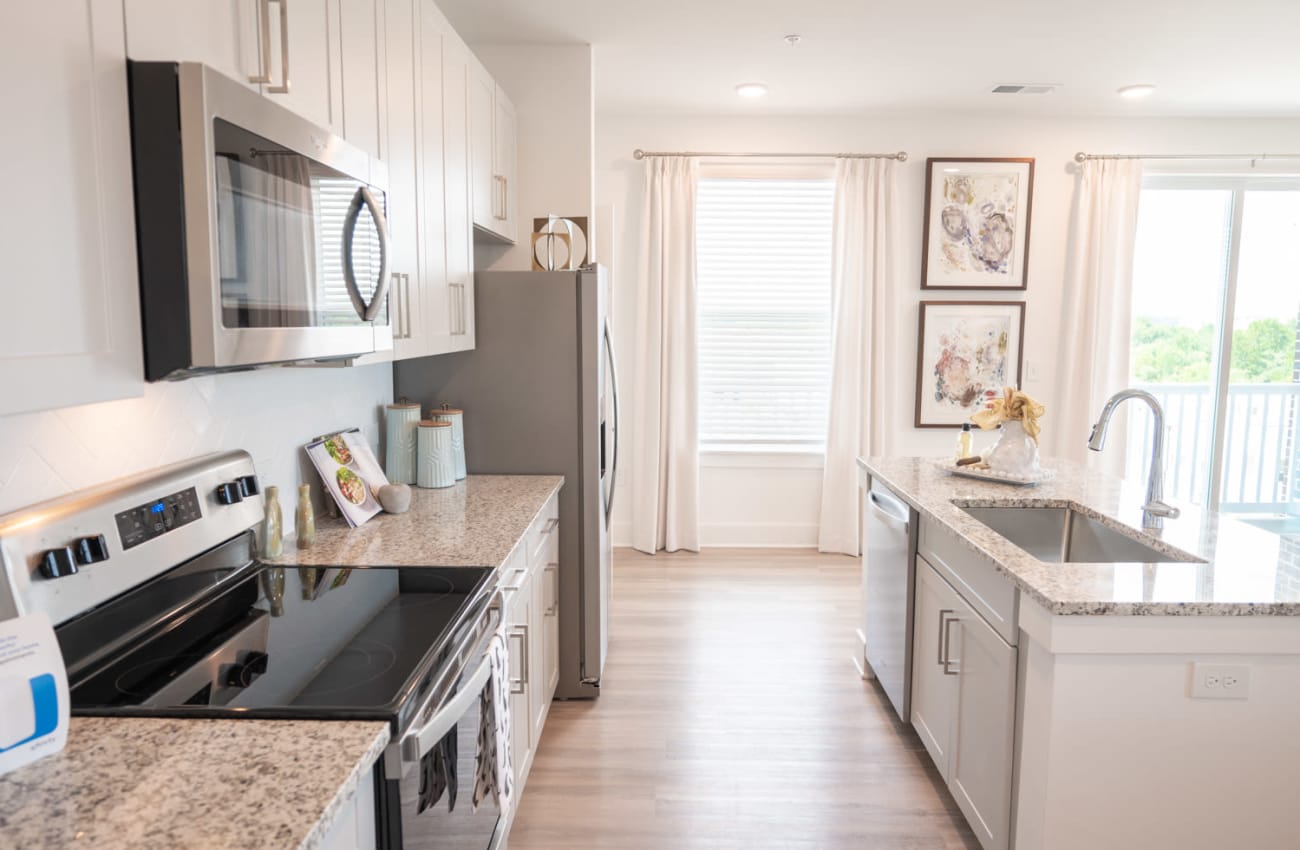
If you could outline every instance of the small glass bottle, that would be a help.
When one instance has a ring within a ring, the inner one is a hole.
[[[957,437],[956,459],[960,460],[968,458],[971,456],[973,448],[972,444],[973,438],[971,427],[971,423],[967,422],[962,424],[962,428]]]
[[[295,531],[296,544],[300,547],[308,547],[315,543],[316,531],[313,508],[310,496],[310,485],[305,483],[299,486],[298,500],[296,512]]]
[[[283,538],[283,521],[281,508],[278,497],[278,486],[272,485],[265,488],[265,512],[260,534],[261,546],[261,554],[263,558],[277,558],[282,554]]]

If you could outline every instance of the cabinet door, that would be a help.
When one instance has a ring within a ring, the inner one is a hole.
[[[269,27],[269,60],[267,74],[271,81],[262,88],[265,93],[306,119],[341,134],[341,90],[339,24],[339,0],[262,0],[270,3]]]
[[[471,168],[469,99],[471,82],[469,49],[453,31],[444,40],[444,175],[447,278],[450,298],[446,306],[450,314],[451,348],[455,350],[471,350],[475,344],[473,301],[474,291],[473,268],[473,230],[470,183]]]
[[[380,72],[383,40],[380,36],[384,8],[382,0],[342,0],[340,7],[340,31],[343,137],[376,157],[387,157],[387,151],[382,151],[381,112],[382,76]],[[408,29],[401,37],[410,39],[412,30]]]
[[[209,65],[223,74],[252,88],[261,88],[255,80],[263,73],[260,34],[260,0],[125,0],[127,55],[132,59],[148,61],[196,61]]]
[[[385,51],[387,76],[386,85],[388,104],[386,111],[387,164],[389,173],[388,216],[391,255],[389,300],[394,334],[394,360],[424,355],[427,342],[425,334],[425,307],[421,285],[417,114],[419,106],[417,95],[417,44],[416,9],[421,0],[387,0],[385,13],[386,39]]]
[[[956,694],[956,667],[949,663],[947,673],[943,663],[945,638],[948,638],[948,651],[952,652],[951,638],[956,626],[949,624],[963,604],[952,589],[924,559],[918,558],[915,597],[911,707],[911,722],[941,774],[948,779],[953,731],[953,716]]]
[[[540,577],[544,590],[544,606],[542,610],[543,648],[542,668],[545,700],[550,701],[554,696],[558,685],[559,671],[558,657],[559,645],[559,553],[557,529],[548,545]]]
[[[499,225],[499,204],[498,181],[494,179],[494,155],[493,130],[496,84],[486,70],[475,58],[470,61],[469,107],[470,171],[473,225],[495,232]]]
[[[517,575],[518,583],[507,587],[515,587],[507,621],[507,635],[510,656],[511,718],[511,752],[517,792],[521,789],[535,744],[531,709],[530,705],[535,687],[532,680],[531,657],[533,635],[530,625],[534,618],[533,611],[532,584],[527,570]]]
[[[449,26],[432,0],[420,0],[421,22],[419,71],[419,152],[421,195],[420,220],[421,260],[420,284],[426,306],[424,314],[425,354],[438,354],[451,350],[450,293],[447,280],[445,215],[443,75],[446,37]]]
[[[517,120],[514,106],[500,86],[495,86],[493,135],[494,153],[494,169],[500,195],[499,206],[499,217],[495,231],[511,242],[515,241],[517,210],[517,185],[516,181],[517,163]]]
[[[1009,845],[1017,652],[962,600],[956,618],[949,654],[958,671],[954,739],[952,743],[949,782],[950,790],[985,850],[1005,850]]]
[[[532,674],[529,704],[530,720],[533,731],[534,747],[539,740],[549,699],[547,688],[547,672],[545,667],[547,611],[549,595],[548,578],[536,564],[531,570],[532,602],[530,629],[530,667]]]
[[[5,304],[0,313],[0,414],[43,409],[141,395],[143,388],[128,113],[123,6],[108,0],[56,0],[52,2],[11,4],[0,40],[0,66],[7,81],[2,100],[8,128],[0,137],[0,156],[9,164],[5,190],[10,203],[0,243],[5,259]]]

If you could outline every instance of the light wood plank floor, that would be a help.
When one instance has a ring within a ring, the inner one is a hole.
[[[706,850],[977,850],[978,846],[912,730],[899,722],[882,691],[859,678],[851,662],[859,596],[857,559],[796,550],[709,550],[705,553],[647,556],[621,549],[616,555],[609,655],[599,700],[554,703],[508,840],[511,850]]]

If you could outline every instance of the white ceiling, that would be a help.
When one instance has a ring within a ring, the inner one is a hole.
[[[1300,116],[1300,0],[933,0],[929,2],[832,0],[436,0],[458,31],[471,43],[591,43],[595,57],[597,109],[613,111],[776,113],[831,113],[847,111],[1006,110],[1024,114]],[[1059,83],[1064,87],[1049,95],[993,95],[989,90],[1000,83]],[[747,80],[767,83],[770,95],[756,102],[740,100],[732,87]],[[1154,82],[1157,92],[1143,101],[1124,101],[1114,93],[1119,86]],[[782,38],[792,32],[803,36],[802,44],[789,48]]]

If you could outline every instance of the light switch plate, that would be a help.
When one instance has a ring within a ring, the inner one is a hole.
[[[1196,662],[1192,664],[1192,672],[1191,697],[1195,699],[1247,699],[1249,695],[1250,666],[1242,664],[1216,664]]]

